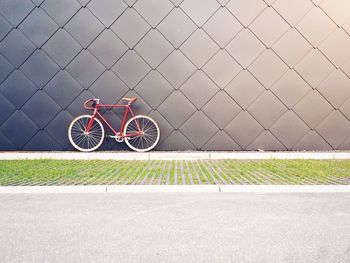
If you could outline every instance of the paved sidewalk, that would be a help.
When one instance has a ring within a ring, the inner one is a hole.
[[[335,151],[325,152],[235,152],[197,151],[199,152],[193,151],[189,152],[185,151],[179,152],[172,152],[168,151],[164,152],[158,152],[154,151],[143,153],[131,152],[127,151],[119,152],[104,151],[87,153],[77,152],[13,152],[0,152],[0,160],[38,159],[49,159],[72,160],[214,160],[229,159],[244,160],[248,159],[250,160],[273,159],[317,159],[321,160],[340,159],[350,159],[350,152],[339,152]]]
[[[53,194],[72,193],[76,194],[87,193],[233,193],[311,193],[350,193],[350,185],[99,185],[81,186],[76,186],[4,186],[0,186],[0,194]]]
[[[217,193],[127,194],[114,194],[0,195],[0,248],[1,262],[53,262],[95,262],[145,262],[187,262],[246,263],[265,262],[346,263],[350,262],[350,194],[247,194]]]

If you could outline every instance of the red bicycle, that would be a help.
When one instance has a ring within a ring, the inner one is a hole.
[[[118,142],[125,142],[131,149],[140,152],[145,152],[154,148],[158,143],[160,136],[160,131],[156,122],[148,116],[139,115],[135,116],[131,108],[131,104],[135,102],[138,98],[121,98],[128,103],[126,104],[100,104],[100,99],[90,99],[84,102],[84,106],[86,109],[94,111],[92,115],[83,115],[79,116],[72,121],[68,129],[68,135],[70,142],[77,150],[85,152],[93,151],[100,147],[105,137],[105,131],[101,121],[96,117],[99,117],[111,130],[115,134],[107,136],[113,138]],[[101,108],[125,108],[124,117],[119,132],[117,132],[99,112]],[[131,118],[127,121],[127,116],[130,111]]]

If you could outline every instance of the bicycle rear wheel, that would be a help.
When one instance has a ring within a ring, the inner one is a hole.
[[[149,151],[155,147],[159,141],[160,137],[160,131],[158,126],[156,122],[151,118],[146,116],[138,115],[128,121],[124,129],[124,136],[127,136],[127,134],[136,134],[141,131],[143,134],[136,136],[125,137],[125,141],[128,146],[135,151],[142,152]],[[136,127],[139,126],[140,130]]]
[[[96,150],[102,144],[105,134],[104,129],[102,124],[99,120],[95,118],[89,131],[90,132],[86,132],[86,129],[90,120],[92,116],[88,115],[83,115],[74,119],[71,123],[68,129],[68,134],[69,140],[73,147],[80,151],[85,152],[90,152]]]

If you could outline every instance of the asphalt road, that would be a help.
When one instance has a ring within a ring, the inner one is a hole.
[[[0,195],[0,262],[236,262],[333,262],[350,262],[350,194],[235,194],[213,193],[171,193],[109,194],[43,194],[29,195],[22,194]]]

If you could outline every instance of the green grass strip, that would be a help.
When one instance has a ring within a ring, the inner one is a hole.
[[[218,160],[156,161],[122,161],[90,160],[86,161],[66,160],[24,160],[0,161],[0,186],[19,185],[87,185],[110,184],[221,184],[291,184],[295,185],[302,184],[350,184],[350,160],[275,160]]]

